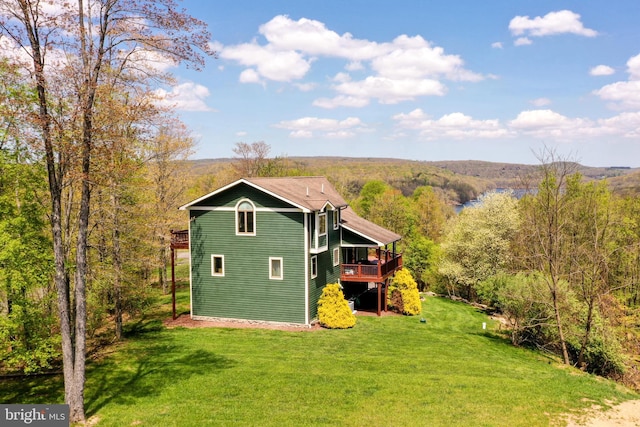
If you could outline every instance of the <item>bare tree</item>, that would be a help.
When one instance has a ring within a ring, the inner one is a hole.
[[[236,161],[234,166],[236,170],[241,177],[252,177],[259,176],[261,171],[268,164],[268,157],[271,147],[263,141],[259,141],[251,144],[240,142],[236,143],[233,152],[237,155],[234,157]]]
[[[518,246],[521,251],[521,260],[527,269],[534,272],[541,272],[550,295],[557,329],[560,350],[565,364],[570,364],[563,324],[563,311],[561,302],[562,294],[562,283],[567,281],[569,277],[568,262],[570,255],[570,243],[567,239],[567,232],[571,224],[570,219],[572,206],[570,198],[566,194],[566,186],[571,175],[575,172],[577,163],[559,158],[555,152],[548,150],[539,157],[541,162],[540,171],[542,176],[536,194],[525,197],[522,201],[523,210],[522,217],[521,242]]]

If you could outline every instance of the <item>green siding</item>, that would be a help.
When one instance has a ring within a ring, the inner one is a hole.
[[[331,220],[331,215],[336,213],[329,211],[327,217],[327,225],[328,223],[327,235],[329,242],[328,250],[317,254],[318,264],[318,275],[315,279],[310,279],[309,294],[309,309],[310,319],[317,318],[317,302],[321,295],[323,287],[327,284],[334,283],[338,283],[340,278],[340,265],[333,267],[333,249],[340,246],[340,230],[334,230]],[[309,260],[309,274],[311,274],[310,259]],[[315,218],[312,213],[311,219]]]
[[[213,196],[199,202],[192,207],[192,209],[197,209],[197,207],[209,207],[214,206],[235,207],[239,200],[247,198],[251,200],[257,207],[282,208],[292,208],[293,206],[277,198],[258,190],[251,186],[244,183],[241,183],[235,186]]]
[[[305,323],[304,274],[305,269],[303,213],[256,212],[256,236],[236,236],[235,231],[235,211],[201,211],[193,210],[189,213],[193,219],[191,225],[192,289],[193,315],[297,323]],[[269,280],[269,257],[283,257],[283,280]],[[225,277],[211,276],[211,254],[225,255]],[[236,204],[232,201],[247,197],[258,205],[263,203],[257,195],[245,193],[226,198],[225,203]]]

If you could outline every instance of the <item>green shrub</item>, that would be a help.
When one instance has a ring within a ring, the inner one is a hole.
[[[327,284],[324,288],[321,296],[318,302],[318,317],[320,324],[324,327],[334,329],[344,329],[353,327],[356,323],[356,319],[351,310],[347,301],[344,297],[341,287],[337,282],[333,284]]]
[[[390,287],[391,295],[391,305],[399,312],[406,315],[417,315],[421,313],[421,303],[417,284],[410,272],[406,269],[402,269],[395,274]]]

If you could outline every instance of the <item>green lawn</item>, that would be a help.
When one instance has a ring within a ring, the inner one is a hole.
[[[216,425],[297,426],[301,425],[384,426],[547,426],[561,414],[607,401],[619,401],[639,397],[614,383],[559,365],[553,360],[525,349],[515,348],[494,334],[481,329],[487,317],[468,306],[439,298],[427,298],[423,307],[424,324],[415,317],[361,317],[354,329],[292,332],[251,329],[165,329],[157,318],[131,326],[127,340],[112,352],[88,367],[86,406],[88,415],[99,419],[98,426],[197,426]],[[27,381],[5,381],[0,386],[0,400],[4,402],[52,402],[61,400],[60,379],[40,378]],[[189,305],[183,290],[178,301],[181,312]]]

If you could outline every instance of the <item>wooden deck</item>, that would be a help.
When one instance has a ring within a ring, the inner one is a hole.
[[[175,231],[171,230],[171,249],[189,249],[189,230],[183,230]]]
[[[395,257],[391,252],[385,251],[380,251],[380,255],[378,259],[373,260],[369,263],[349,264],[341,264],[341,281],[350,282],[374,282],[376,283],[383,282],[396,271],[402,268],[402,254],[395,254]]]

